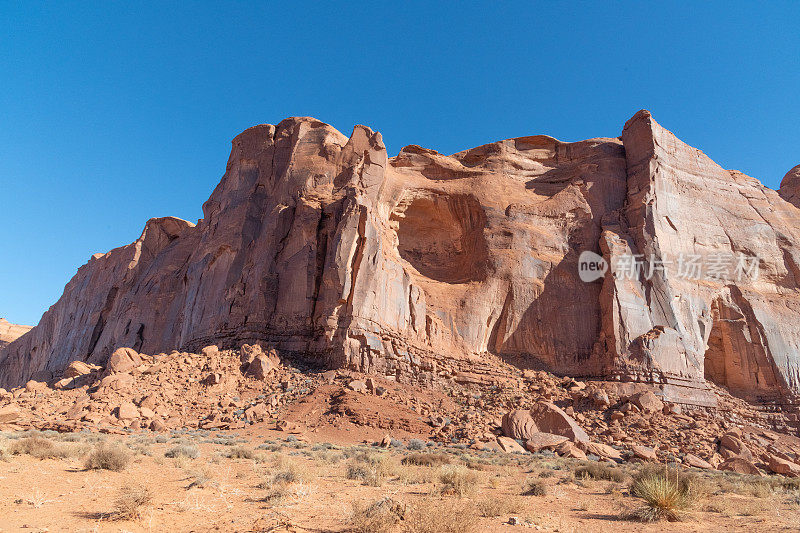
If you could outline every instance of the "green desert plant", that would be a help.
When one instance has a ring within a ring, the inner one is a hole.
[[[703,487],[696,477],[682,473],[676,469],[665,467],[645,467],[635,476],[630,490],[632,495],[645,500],[643,505],[626,514],[626,518],[649,522],[654,522],[659,520],[680,521],[685,510],[695,505],[704,495]]]

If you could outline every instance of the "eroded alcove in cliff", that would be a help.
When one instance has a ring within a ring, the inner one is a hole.
[[[487,218],[477,198],[471,195],[426,194],[412,198],[400,204],[392,216],[397,222],[398,250],[401,257],[407,261],[422,275],[437,281],[453,284],[484,280],[487,275],[488,251],[483,231]]]

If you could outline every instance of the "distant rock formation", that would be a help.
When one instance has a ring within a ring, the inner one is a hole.
[[[22,325],[13,324],[2,318],[0,318],[0,350],[21,336],[29,331],[33,327]]]
[[[413,145],[389,160],[380,134],[358,125],[349,139],[330,126],[309,117],[252,127],[235,138],[224,177],[203,207],[204,218],[196,225],[174,218],[150,219],[137,242],[91,258],[67,285],[61,299],[44,314],[39,326],[0,352],[0,385],[19,384],[30,378],[50,379],[75,359],[101,364],[121,345],[146,353],[260,342],[322,363],[425,384],[448,379],[475,379],[492,370],[498,358],[522,368],[538,368],[564,374],[659,384],[667,400],[700,405],[714,403],[706,384],[708,379],[749,400],[792,403],[800,389],[800,210],[793,205],[798,178],[787,175],[779,193],[738,172],[725,170],[657,124],[647,111],[639,111],[625,126],[621,137],[565,143],[543,135],[504,140],[447,156]],[[611,267],[595,282],[582,282],[578,260],[584,250],[599,254]],[[700,264],[704,273],[680,271],[681,263]]]

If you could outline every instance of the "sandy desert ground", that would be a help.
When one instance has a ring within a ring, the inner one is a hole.
[[[696,491],[678,522],[640,523],[630,517],[645,501],[631,494],[631,477],[645,466],[632,464],[612,466],[603,463],[560,458],[548,453],[522,455],[435,445],[418,440],[394,441],[386,449],[374,444],[332,444],[274,431],[216,432],[182,429],[165,435],[144,432],[115,437],[96,433],[5,432],[0,440],[0,531],[406,531],[417,532],[518,531],[533,530],[566,532],[585,531],[796,531],[800,526],[800,482],[786,478],[697,471],[691,474]]]

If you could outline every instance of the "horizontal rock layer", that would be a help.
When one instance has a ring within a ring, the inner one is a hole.
[[[135,243],[90,258],[35,328],[0,352],[0,386],[56,376],[74,359],[102,364],[121,345],[145,353],[259,342],[324,363],[425,384],[448,378],[479,380],[501,360],[523,368],[545,369],[561,373],[659,384],[665,398],[683,403],[712,404],[707,379],[751,400],[790,403],[800,387],[800,291],[798,208],[794,204],[797,172],[788,174],[779,193],[738,172],[724,170],[701,152],[684,144],[642,110],[626,124],[621,137],[565,143],[543,135],[509,139],[447,156],[413,145],[389,160],[380,134],[358,125],[349,138],[320,121],[302,117],[250,128],[235,138],[225,175],[203,207],[204,217],[196,225],[171,217],[150,220]],[[758,262],[758,277],[698,279],[679,275],[667,268],[625,276],[618,264],[632,254],[665,264],[681,256],[742,257]],[[582,251],[594,251],[613,265],[599,281],[582,282],[577,266]]]

